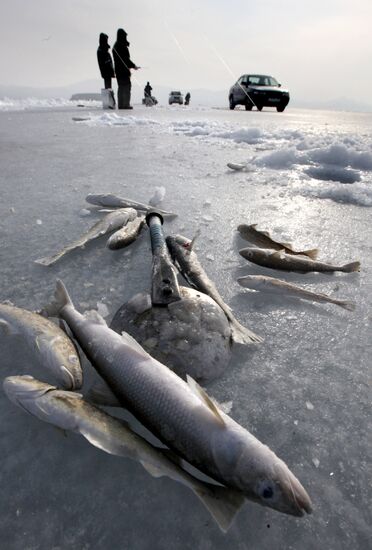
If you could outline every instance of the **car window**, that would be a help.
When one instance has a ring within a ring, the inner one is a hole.
[[[270,82],[270,85],[273,86],[278,86],[278,83],[276,79],[272,77],[269,78]]]
[[[260,85],[260,77],[258,76],[249,76],[249,84],[258,85]]]

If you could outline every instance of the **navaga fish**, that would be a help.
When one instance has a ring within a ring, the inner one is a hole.
[[[91,227],[87,232],[74,242],[64,247],[61,251],[54,255],[35,260],[36,263],[46,266],[49,266],[55,263],[64,256],[64,255],[73,250],[84,247],[87,243],[97,238],[124,226],[127,222],[134,220],[137,216],[137,211],[132,208],[122,208],[108,214]]]
[[[271,249],[249,248],[239,250],[239,254],[246,259],[256,264],[273,269],[300,272],[332,272],[339,271],[347,273],[360,271],[360,261],[348,263],[342,266],[338,266],[319,261],[312,260],[309,258],[287,254],[284,250],[280,251],[274,251]]]
[[[232,340],[237,343],[244,344],[258,343],[264,340],[262,338],[240,324],[234,316],[231,310],[223,300],[217,289],[201,266],[195,253],[192,249],[195,239],[192,241],[180,235],[166,237],[166,242],[172,258],[174,262],[178,265],[182,274],[191,286],[211,297],[221,308],[224,312],[230,323],[232,335]]]
[[[7,336],[18,335],[22,337],[28,348],[36,357],[41,366],[48,371],[52,372],[57,382],[65,389],[80,389],[83,382],[83,375],[79,357],[76,349],[72,341],[62,329],[53,322],[36,313],[10,305],[4,304],[0,304],[0,332]]]
[[[129,458],[140,462],[147,472],[156,477],[166,476],[184,485],[193,491],[210,512],[222,530],[227,531],[234,517],[244,501],[244,497],[240,492],[199,480],[178,465],[179,460],[166,450],[155,447],[137,434],[122,420],[115,418],[84,400],[80,394],[64,391],[26,375],[7,377],[3,383],[4,390],[10,400],[15,404],[41,420],[52,424],[65,431],[70,431],[80,434],[94,446],[112,455]],[[176,458],[174,462],[169,458]]]
[[[99,206],[110,208],[118,208],[116,207],[125,208],[130,207],[140,211],[147,212],[153,209],[151,205],[143,203],[129,199],[120,197],[114,194],[110,193],[111,194],[88,194],[86,198],[87,202],[94,205]],[[171,212],[167,211],[157,208],[156,210],[161,214],[166,217],[176,217],[177,215]]]
[[[294,250],[292,243],[284,243],[274,240],[270,233],[266,231],[261,231],[257,230],[257,224],[248,225],[246,224],[241,224],[237,228],[242,238],[259,247],[277,250],[285,250],[286,254],[301,255],[305,255],[315,260],[319,252],[319,249],[299,250]]]
[[[317,293],[303,288],[291,283],[282,280],[267,276],[255,275],[249,275],[236,279],[241,286],[257,291],[262,291],[274,294],[292,296],[309,301],[320,302],[328,302],[339,306],[347,310],[351,311],[355,310],[355,303],[351,301],[336,299],[322,293]]]
[[[137,239],[145,223],[145,216],[138,216],[133,220],[128,222],[125,226],[121,228],[110,236],[107,242],[107,247],[113,250],[115,250],[127,247],[129,245]]]
[[[58,315],[64,319],[92,364],[114,392],[120,401],[140,422],[173,451],[207,475],[226,486],[242,492],[249,499],[279,511],[296,516],[311,512],[312,508],[309,496],[298,480],[290,471],[284,462],[243,427],[221,411],[200,386],[190,378],[185,382],[165,366],[147,354],[139,344],[126,333],[120,335],[109,329],[104,320],[98,316],[82,316],[75,308],[62,282],[57,280],[54,302],[44,309],[49,314]]]

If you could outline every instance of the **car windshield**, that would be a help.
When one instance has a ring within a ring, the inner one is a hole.
[[[170,95],[181,95],[181,92],[177,91],[174,91],[170,92]]]
[[[258,75],[247,75],[247,79],[249,84],[251,85],[266,86],[278,86],[278,83],[275,78],[271,77],[272,76]]]

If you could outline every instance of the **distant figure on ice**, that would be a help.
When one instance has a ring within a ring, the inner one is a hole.
[[[150,106],[153,104],[152,99],[152,94],[151,96],[152,88],[149,82],[150,81],[148,81],[144,89],[144,102],[146,106]]]
[[[128,46],[129,48],[129,43],[127,40],[127,33],[122,29],[118,29],[117,34],[117,39],[113,48],[113,53],[115,72],[118,85],[118,109],[133,109],[130,105],[131,91],[131,68],[136,70],[139,68],[131,61]]]
[[[190,100],[191,96],[189,92],[185,95],[185,99],[184,103],[185,105],[189,105]]]
[[[100,69],[101,75],[104,81],[104,88],[101,93],[102,95],[103,109],[115,109],[115,100],[113,92],[111,88],[111,80],[115,75],[113,66],[113,62],[111,56],[109,52],[110,47],[108,43],[108,35],[102,32],[99,37],[99,46],[97,51],[97,55],[98,63]]]

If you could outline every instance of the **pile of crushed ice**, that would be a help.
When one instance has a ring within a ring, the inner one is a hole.
[[[50,98],[46,99],[34,98],[16,99],[4,97],[5,98],[0,98],[0,111],[18,111],[23,110],[60,108],[63,107],[75,107],[81,103],[87,104],[91,107],[102,106],[101,102],[95,101],[83,102],[70,100],[62,98]]]

